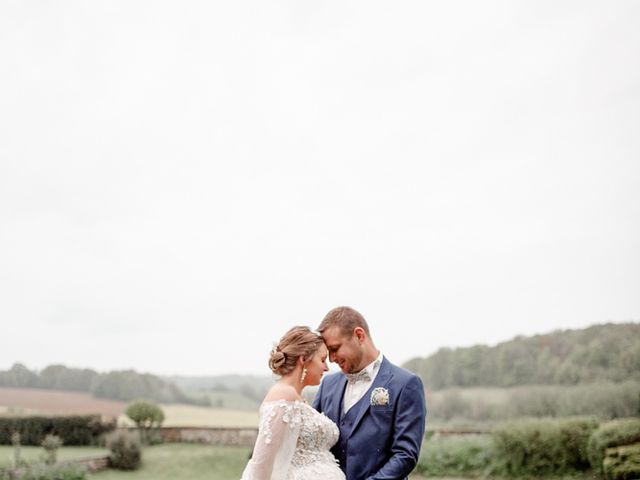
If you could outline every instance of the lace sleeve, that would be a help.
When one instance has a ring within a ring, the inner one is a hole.
[[[283,400],[264,404],[261,410],[259,430],[251,459],[246,467],[241,480],[285,480],[296,445],[301,423],[300,405],[296,402],[288,402]]]

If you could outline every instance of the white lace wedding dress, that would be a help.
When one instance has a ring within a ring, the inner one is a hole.
[[[337,442],[339,435],[338,427],[328,418],[304,402],[278,400],[279,401],[266,402],[261,406],[259,431],[252,456],[243,473],[241,480],[345,480],[345,476],[339,467],[335,458],[329,450]]]

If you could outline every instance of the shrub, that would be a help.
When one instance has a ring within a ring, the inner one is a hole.
[[[158,431],[154,431],[154,432],[149,433],[146,438],[146,440],[147,444],[151,446],[164,444],[165,442],[163,435]]]
[[[51,434],[59,436],[65,445],[89,445],[94,444],[99,436],[115,428],[115,422],[103,423],[98,415],[89,415],[87,416],[56,416],[50,417],[40,416],[18,417],[0,417],[0,444],[7,445],[11,444],[11,435],[17,431],[20,435],[22,445],[40,446],[46,435]]]
[[[525,420],[504,425],[493,432],[495,462],[494,467],[496,473],[507,475],[547,475],[571,473],[588,469],[587,446],[591,433],[597,428],[597,422],[592,419],[565,419],[561,420]]]
[[[620,419],[611,421],[604,424],[591,435],[588,444],[588,457],[592,467],[596,471],[603,472],[603,461],[605,457],[606,449],[616,447],[632,444],[640,441],[640,418],[630,418],[628,419]]]
[[[140,400],[133,403],[128,406],[125,412],[128,417],[135,422],[139,430],[141,438],[145,443],[149,443],[149,433],[150,429],[160,427],[165,418],[164,412],[162,410],[159,406],[152,402]]]
[[[135,470],[141,465],[141,444],[139,435],[123,430],[119,430],[108,435],[106,441],[107,448],[110,450],[109,463],[112,468],[123,470]]]
[[[57,452],[60,447],[63,443],[59,436],[51,435],[47,435],[43,441],[41,445],[45,449],[46,455],[45,463],[48,465],[54,465],[57,461]]]
[[[26,463],[22,461],[21,454],[21,436],[19,432],[13,432],[11,435],[11,442],[13,446],[13,467],[16,468],[21,466]]]
[[[479,436],[445,437],[432,438],[424,442],[416,471],[426,476],[446,476],[479,475],[485,472],[491,464],[492,443],[490,437],[483,435]]]
[[[607,449],[603,463],[603,469],[606,480],[631,480],[640,478],[640,443]]]

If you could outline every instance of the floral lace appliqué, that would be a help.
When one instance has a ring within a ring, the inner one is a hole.
[[[283,400],[269,402],[264,404],[261,409],[261,418],[259,428],[260,433],[265,436],[265,442],[269,445],[272,441],[272,426],[274,420],[282,409],[282,421],[290,426],[290,428],[295,428],[302,423],[302,408],[306,406],[300,402],[290,402]]]
[[[299,428],[295,449],[287,476],[287,480],[308,480],[312,479],[333,480],[343,480],[344,476],[337,465],[337,461],[330,451],[337,441],[339,436],[339,428],[328,418],[303,402],[288,402],[283,400],[264,404],[261,411],[260,433],[265,436],[265,443],[271,443],[273,422],[281,415],[281,421],[288,424],[290,428]]]

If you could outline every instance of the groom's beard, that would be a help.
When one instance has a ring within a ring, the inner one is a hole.
[[[367,365],[361,365],[364,355],[364,354],[361,350],[357,350],[354,354],[354,357],[350,359],[351,360],[345,363],[346,370],[342,371],[349,374],[356,373],[363,369]]]

